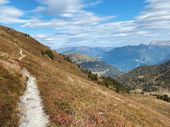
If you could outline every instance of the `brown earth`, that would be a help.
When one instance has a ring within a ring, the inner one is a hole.
[[[8,28],[1,26],[0,29],[0,89],[0,126],[7,127],[11,127],[11,125],[17,126],[18,118],[12,116],[17,116],[17,102],[19,101],[19,97],[22,93],[24,89],[24,83],[25,79],[20,72],[22,68],[27,68],[37,79],[38,86],[43,100],[44,108],[50,119],[51,123],[50,127],[56,127],[60,126],[65,127],[169,127],[170,123],[170,104],[149,96],[119,94],[111,90],[97,84],[89,80],[86,74],[83,73],[75,64],[65,61],[64,58],[55,52],[53,52],[54,56],[54,60],[50,59],[47,55],[41,55],[41,52],[48,48],[27,35]],[[22,50],[24,55],[27,55],[21,60],[17,60],[21,57],[20,50]]]

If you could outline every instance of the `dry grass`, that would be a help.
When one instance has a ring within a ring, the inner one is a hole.
[[[56,127],[60,126],[65,127],[168,127],[170,124],[169,114],[170,116],[169,110],[170,104],[156,99],[149,96],[147,97],[147,102],[145,102],[146,99],[141,97],[136,97],[133,95],[124,95],[118,94],[113,91],[92,82],[88,80],[87,76],[75,65],[66,61],[65,61],[63,57],[54,52],[54,60],[49,59],[47,56],[42,56],[41,51],[48,48],[38,43],[30,37],[26,37],[22,34],[12,30],[6,32],[4,31],[6,43],[0,40],[0,52],[7,53],[9,54],[8,58],[2,58],[5,59],[11,59],[17,62],[17,64],[28,69],[37,79],[40,91],[43,101],[45,107],[44,108],[50,118],[51,123],[51,127]],[[19,49],[23,49],[23,53],[28,56],[21,61],[17,61],[19,54]],[[157,103],[161,103],[161,105],[157,107]],[[167,110],[163,110],[164,106],[166,106]],[[13,42],[13,38],[15,38],[16,43]],[[3,45],[6,49],[2,48]],[[5,38],[0,36],[2,38]]]
[[[144,126],[142,127],[149,126],[158,127],[160,126],[165,127],[169,125],[169,118],[164,114],[158,110],[152,109],[151,104],[149,103],[142,103],[139,98],[135,100],[132,95],[122,95],[118,94],[113,91],[87,80],[86,78],[80,77],[77,75],[83,75],[76,68],[72,69],[71,66],[67,71],[65,66],[69,67],[66,63],[65,65],[61,64],[59,68],[58,62],[56,66],[55,63],[56,62],[43,59],[43,64],[39,64],[35,62],[36,61],[41,61],[41,58],[36,58],[32,65],[31,66],[27,64],[27,62],[35,59],[28,59],[28,57],[22,65],[32,71],[37,78],[42,97],[43,97],[45,108],[50,117],[51,122],[57,125],[66,126],[86,126],[90,127],[101,126],[111,127],[116,126],[114,127],[135,126]],[[152,102],[151,100],[160,102],[161,101],[150,97],[148,97],[148,101]],[[170,106],[168,103],[164,103],[161,105],[162,109],[164,105]]]
[[[139,102],[140,103],[141,103],[145,106],[149,107],[154,110],[166,116],[168,117],[166,118],[170,118],[170,105],[169,103],[162,100],[160,100],[153,96],[153,97],[149,95],[141,95],[135,94],[132,96],[132,100],[133,98],[134,100]]]
[[[2,63],[0,63],[0,127],[18,127],[18,114],[17,116],[18,111],[17,109],[20,96],[22,94],[24,87],[24,83],[23,85],[24,79],[21,75],[21,74],[16,71],[14,71],[6,69]],[[9,62],[8,64],[5,65],[9,65]],[[5,63],[7,63],[6,61]]]

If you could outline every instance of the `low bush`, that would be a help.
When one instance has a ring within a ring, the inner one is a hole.
[[[97,82],[97,83],[106,87],[114,90],[118,93],[122,92],[123,93],[127,93],[129,94],[130,93],[130,89],[131,88],[127,87],[119,82],[115,79],[111,77],[98,77],[98,76],[97,74],[93,74],[91,71],[82,69],[83,72],[87,74],[89,79],[95,82]]]
[[[89,76],[87,77],[93,81],[98,81],[99,77],[98,78],[98,74],[94,74],[89,70],[85,70],[83,69],[81,70]]]
[[[45,49],[47,50],[41,51],[41,55],[46,55],[53,60],[54,58],[53,52],[49,49]]]
[[[67,56],[65,55],[61,55],[65,58],[63,59],[67,61],[67,62],[71,62],[72,63],[71,59]]]
[[[170,102],[170,96],[169,98],[167,94],[163,94],[165,95],[157,95],[157,98],[165,101]]]
[[[118,93],[123,92],[124,93],[128,93],[129,94],[130,93],[130,89],[119,82],[115,79],[114,79],[111,77],[102,77],[102,81],[101,84],[106,85],[104,86],[114,89],[116,89],[114,90]]]
[[[59,107],[58,108],[62,110],[66,113],[71,115],[73,113],[73,109],[71,107],[69,103],[63,100],[59,100],[61,99],[57,100],[56,100],[55,104]]]
[[[152,84],[144,84],[143,89],[144,92],[153,92],[158,90],[158,87],[157,87]]]
[[[25,33],[24,36],[26,37],[30,37],[30,35]]]

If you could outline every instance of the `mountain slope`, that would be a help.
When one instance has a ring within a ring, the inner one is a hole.
[[[24,83],[26,79],[22,76],[19,69],[14,65],[8,63],[0,59],[0,126],[3,127],[17,127],[18,125],[17,120],[18,122],[19,118],[17,114],[18,113],[17,109],[18,103],[20,96],[24,90],[25,86]]]
[[[76,53],[73,54],[67,54],[66,56],[70,58],[72,62],[74,62],[79,65],[80,65],[80,67],[86,70],[90,70],[92,73],[96,73],[100,76],[109,76],[114,78],[120,75],[121,74],[123,73],[116,68],[110,65],[105,63],[106,62],[99,60],[101,59],[96,59],[82,54]]]
[[[167,62],[159,65],[153,66],[140,67],[138,68],[133,70],[126,74],[121,75],[120,79],[124,84],[129,86],[133,88],[136,88],[141,89],[145,91],[151,92],[154,91],[161,90],[161,88],[163,88],[167,90],[169,89],[170,91],[170,61]]]
[[[146,65],[154,65],[159,63],[168,59],[170,59],[170,46],[168,45],[163,45],[156,43],[152,43],[149,45],[143,45],[143,44],[136,46],[127,46],[118,48],[114,48],[114,49],[104,54],[106,55],[103,56],[103,60],[112,65],[126,72],[138,67]]]
[[[70,47],[58,49],[57,51],[61,52],[59,53],[70,54],[77,53],[84,54],[91,57],[103,59],[101,60],[115,67],[124,72],[127,72],[135,68],[146,65],[153,65],[161,63],[162,61],[166,61],[170,59],[170,41],[152,41],[150,44],[146,45],[140,44],[142,45],[132,46],[127,46],[115,48],[102,48],[78,47]]]
[[[97,58],[101,58],[105,52],[110,50],[113,48],[105,47],[107,48],[95,47],[90,47],[82,46],[80,47],[70,47],[60,48],[56,50],[58,52],[64,54],[70,54],[77,53],[84,54],[88,56]]]
[[[82,73],[82,72],[75,64],[65,61],[62,56],[53,51],[49,52],[49,49],[45,46],[41,44],[29,36],[6,27],[0,27],[0,58],[3,68],[6,68],[2,74],[1,72],[1,77],[3,76],[4,88],[2,90],[9,90],[8,84],[10,84],[10,87],[19,84],[25,83],[25,80],[21,80],[18,76],[16,78],[15,75],[18,74],[22,77],[21,70],[25,68],[36,78],[38,87],[44,106],[44,111],[48,114],[51,126],[51,127],[56,126],[70,127],[71,126],[94,127],[98,126],[99,127],[105,126],[106,127],[122,127],[126,126],[133,127],[133,126],[168,127],[170,124],[169,114],[170,110],[170,104],[157,99],[146,96],[145,101],[147,100],[147,103],[143,104],[142,99],[135,98],[130,95],[124,95],[118,94],[111,90],[99,85],[89,80],[86,74]],[[13,103],[13,101],[7,98],[0,98],[0,105],[9,105],[9,103]],[[2,92],[3,96],[11,95],[16,102],[19,100],[19,97],[15,98],[11,92],[8,93]],[[22,92],[18,94],[15,90],[13,91],[14,95],[22,95],[23,91],[24,91],[20,84],[17,88]],[[5,110],[10,111],[6,106],[2,106],[0,112]],[[11,127],[11,120],[10,124],[4,125],[3,121],[0,121],[2,126]],[[15,119],[15,124],[12,125],[13,127],[17,127],[18,119]],[[4,80],[6,77],[6,79],[11,75],[13,78],[13,80]],[[4,116],[7,116],[10,120],[9,116],[13,116],[15,115],[5,113]],[[21,55],[20,51],[22,50],[22,55],[26,56],[20,60]],[[17,71],[11,72],[12,68]],[[13,82],[14,78],[17,83]],[[15,109],[17,106],[15,102]],[[17,114],[15,111],[14,113],[16,116]],[[2,117],[6,120],[7,118]]]

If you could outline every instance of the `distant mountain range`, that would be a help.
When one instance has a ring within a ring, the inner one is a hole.
[[[89,70],[93,73],[97,73],[100,76],[107,76],[115,78],[116,77],[122,74],[123,73],[116,68],[108,64],[103,61],[102,61],[99,59],[93,58],[86,55],[85,55],[78,53],[74,53],[72,54],[67,54],[66,56],[70,58],[72,62],[74,62],[79,65],[80,65],[80,67],[84,69]]]
[[[151,66],[140,67],[133,70],[127,73],[122,75],[119,77],[119,81],[120,81],[127,86],[128,86],[132,89],[142,89],[140,90],[149,92],[156,91],[163,91],[160,89],[170,90],[170,61],[167,62],[159,65]]]
[[[170,41],[154,41],[147,45],[142,44],[135,46],[127,46],[115,48],[99,48],[79,47],[74,47],[58,49],[57,51],[58,51],[61,53],[67,53],[65,54],[74,53],[79,53],[83,54],[97,58],[99,58],[106,62],[108,64],[112,65],[117,68],[124,72],[127,72],[141,66],[154,65],[159,64],[170,59]]]
[[[102,58],[103,55],[107,52],[113,49],[112,47],[100,48],[102,47],[90,47],[83,46],[79,47],[68,47],[56,49],[57,52],[64,54],[68,54],[77,53],[84,54],[88,56],[98,58]]]
[[[103,60],[112,65],[126,72],[138,67],[146,65],[153,65],[161,63],[163,61],[170,59],[170,46],[168,45],[161,45],[153,44],[154,43],[147,45],[140,44],[142,45],[134,46],[128,46],[124,47],[116,48],[110,51],[105,53],[102,58],[103,58]]]

